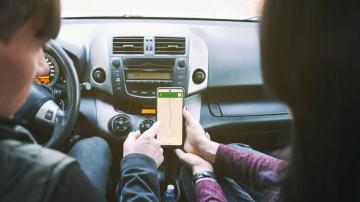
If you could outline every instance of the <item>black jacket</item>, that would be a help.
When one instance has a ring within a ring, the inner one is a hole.
[[[145,155],[139,154],[129,154],[122,159],[121,164],[121,182],[120,186],[121,190],[119,194],[120,196],[120,201],[149,201],[153,202],[160,201],[160,193],[159,180],[157,174],[157,167],[155,161],[149,157]]]
[[[19,129],[20,126],[16,123],[2,118],[0,121],[0,202],[12,202],[16,201],[27,202],[65,202],[76,202],[83,201],[92,202],[105,201],[105,199],[97,190],[81,170],[75,159],[57,151],[45,148],[39,145],[30,142],[27,135]]]
[[[7,202],[19,201],[26,202],[79,202],[83,201],[90,202],[101,202],[106,200],[97,190],[81,170],[75,159],[56,151],[31,143],[27,134],[19,130],[20,126],[15,122],[4,119],[0,119],[0,202]],[[119,201],[159,201],[160,195],[159,181],[157,175],[157,168],[153,159],[141,154],[131,154],[122,159],[121,166],[121,189]]]

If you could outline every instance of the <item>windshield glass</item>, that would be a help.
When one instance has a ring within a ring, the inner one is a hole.
[[[178,1],[170,0],[61,0],[62,4],[62,17],[146,17],[169,18],[194,18],[217,19],[227,19],[240,20],[259,17],[261,11],[263,0],[176,0]]]

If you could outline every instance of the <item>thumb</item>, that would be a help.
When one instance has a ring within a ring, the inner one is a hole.
[[[208,140],[209,139],[210,141],[210,136],[208,132],[205,133],[205,134]]]
[[[175,152],[177,156],[178,156],[180,161],[188,165],[189,166],[191,165],[190,160],[188,154],[184,152],[184,151],[180,149],[176,149]]]

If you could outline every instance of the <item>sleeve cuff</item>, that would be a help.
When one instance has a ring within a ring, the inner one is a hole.
[[[125,156],[121,161],[121,168],[123,171],[123,168],[128,167],[151,167],[155,169],[153,170],[157,170],[157,166],[155,161],[151,158],[146,155],[138,153],[133,153]]]
[[[220,172],[224,170],[224,166],[226,165],[226,159],[225,161],[226,155],[230,152],[228,151],[232,149],[228,146],[223,144],[220,144],[216,153],[215,157],[215,161],[214,166],[215,166],[214,171],[215,169],[216,173],[219,172]]]

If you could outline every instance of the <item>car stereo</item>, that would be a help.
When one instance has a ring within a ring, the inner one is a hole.
[[[112,58],[111,65],[113,94],[116,96],[122,96],[125,91],[127,96],[149,98],[155,98],[156,94],[156,89],[159,87],[181,87],[186,89],[186,74],[187,58],[119,58]]]

